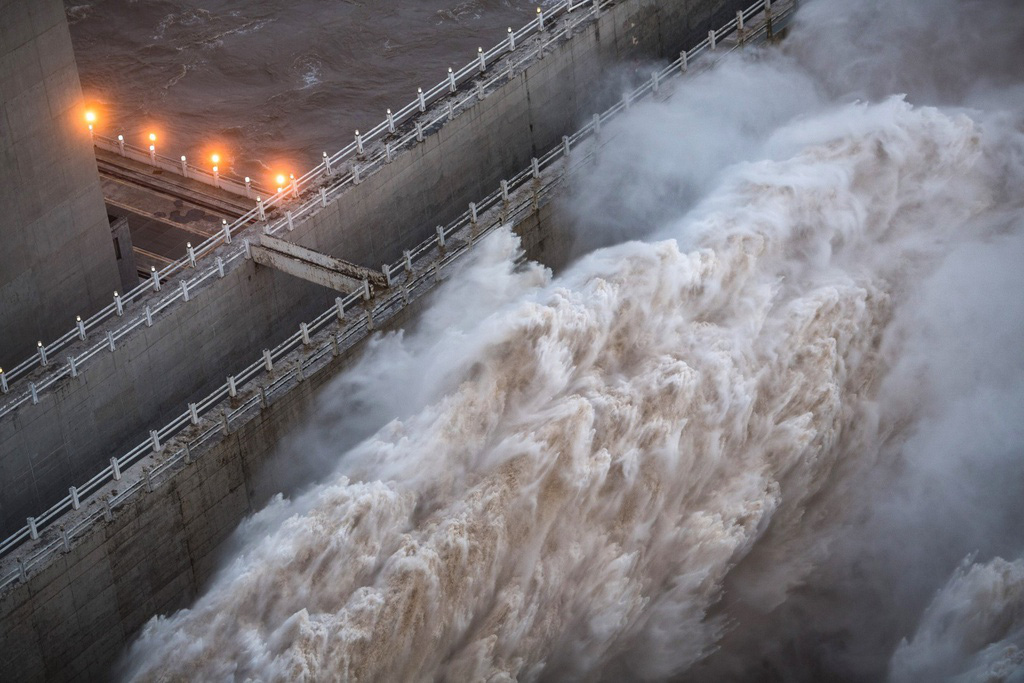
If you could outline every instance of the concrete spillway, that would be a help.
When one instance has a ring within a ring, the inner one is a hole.
[[[0,668],[23,678],[89,678],[104,672],[125,643],[150,616],[185,605],[211,575],[218,547],[242,517],[273,492],[259,490],[257,474],[278,441],[314,397],[316,388],[342,368],[354,345],[310,362],[302,360],[275,400],[245,395],[259,405],[256,417],[223,424],[227,436],[161,489],[109,514],[110,520],[66,547],[67,554],[36,568],[2,597],[5,656]],[[508,74],[508,79],[440,127],[424,132],[422,143],[402,153],[293,228],[288,240],[375,270],[461,214],[474,202],[560,144],[564,136],[622,94],[599,87],[603,70],[622,60],[673,57],[735,13],[735,3],[712,0],[685,3],[628,0],[606,4],[594,19],[577,24],[564,40],[548,45],[541,57]],[[300,322],[329,306],[336,293],[245,259],[186,302],[156,315],[151,323],[34,404],[24,406],[0,421],[5,469],[32,473],[26,455],[42,451],[65,454],[70,464],[62,476],[2,490],[5,529],[12,530],[98,469],[110,457],[251,362],[259,352],[292,335]],[[512,219],[534,258],[556,262],[562,254],[545,197],[526,201],[532,209]],[[389,315],[389,325],[399,325],[416,310],[413,304]],[[133,485],[153,489],[162,482],[135,476]],[[52,529],[45,542],[62,543],[59,533]],[[417,298],[405,288],[396,297]],[[451,249],[462,239],[452,232]]]

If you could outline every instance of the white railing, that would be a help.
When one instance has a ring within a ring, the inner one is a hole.
[[[335,305],[310,322],[301,324],[298,331],[203,398],[119,458],[82,485],[69,489],[69,495],[0,543],[0,559],[28,540],[38,540],[44,529],[64,513],[81,508],[82,501],[113,481],[120,480],[122,471],[155,452],[161,452],[168,441],[193,425],[202,429],[141,478],[68,527],[62,528],[58,538],[47,541],[27,558],[18,558],[18,569],[0,577],[0,589],[27,577],[27,571],[62,549],[69,548],[70,540],[86,530],[101,517],[112,518],[113,510],[144,488],[151,489],[180,462],[190,463],[193,453],[219,432],[230,433],[230,424],[255,407],[266,405],[269,398],[294,379],[301,381],[317,364],[348,349],[410,301],[420,298],[439,280],[440,272],[470,250],[475,239],[534,211],[539,199],[550,193],[565,176],[588,161],[592,153],[572,159],[571,152],[584,142],[598,139],[603,125],[640,99],[658,93],[663,83],[687,71],[694,60],[715,50],[716,42],[732,34],[740,24],[739,16],[666,67],[653,71],[650,79],[625,94],[622,100],[601,114],[595,114],[590,122],[514,177],[501,183],[499,189],[470,207],[446,227],[439,226],[435,235],[407,251],[395,264],[385,264],[382,269],[389,284],[388,294],[369,308],[369,284],[364,282],[364,290],[335,299]],[[311,345],[312,338],[336,322],[350,321],[297,363],[285,372],[275,372],[275,364],[301,347]],[[764,23],[747,27],[770,4],[762,0],[743,11],[743,41],[717,53],[725,55],[747,41],[759,39],[767,29]],[[210,411],[226,398],[238,398],[247,393],[233,410],[211,420]],[[788,16],[795,4],[775,4],[771,15],[780,20]],[[513,205],[510,199],[532,184],[532,194]],[[471,239],[450,245],[453,235],[468,231]],[[349,312],[363,302],[362,314],[353,319]],[[269,379],[266,385],[253,386],[261,375]],[[711,67],[714,62],[698,63],[700,71]],[[553,169],[560,171],[544,180],[544,172]],[[437,258],[425,259],[436,252]]]
[[[233,247],[218,257],[215,264],[202,269],[198,262],[223,247],[232,245],[234,236],[252,224],[264,222],[270,209],[281,207],[320,185],[319,192],[293,212],[264,227],[269,234],[277,233],[286,225],[319,209],[351,184],[359,184],[362,173],[413,140],[421,139],[424,131],[446,120],[475,97],[481,96],[520,65],[617,0],[580,0],[559,3],[538,13],[536,18],[518,31],[510,31],[506,39],[457,71],[451,71],[445,79],[365,133],[356,135],[356,139],[312,169],[229,225],[225,224],[221,232],[189,250],[187,255],[158,271],[154,270],[150,279],[140,284],[85,320],[80,320],[65,334],[48,344],[40,345],[36,353],[7,372],[0,371],[0,394],[10,394],[14,381],[41,367],[54,365],[55,369],[37,382],[29,382],[0,408],[0,418],[27,403],[38,403],[40,394],[66,377],[75,377],[83,365],[98,354],[116,350],[117,342],[138,328],[152,325],[153,317],[178,301],[188,301],[199,287],[216,277],[223,277],[225,269],[237,263],[245,249]],[[379,142],[388,136],[398,136],[398,129],[468,82],[479,78],[476,93],[455,103],[449,98],[447,112],[384,145],[381,150]],[[127,322],[104,336],[80,353],[59,358],[61,353],[80,341],[88,341],[89,333],[110,320],[119,317],[129,317]],[[197,274],[173,287],[157,301],[142,306],[128,306],[152,292],[161,292],[169,277],[192,268]],[[496,77],[492,65],[498,58],[513,56]],[[539,35],[543,38],[528,46],[522,44],[525,39]],[[159,160],[173,170],[173,160],[157,156]],[[376,142],[374,156],[367,157],[368,146]],[[343,162],[351,161],[350,166],[341,172]],[[366,159],[365,164],[355,165],[357,158]]]
[[[185,155],[176,160],[156,152],[155,145],[148,149],[138,147],[124,141],[123,136],[119,135],[117,139],[112,138],[93,132],[92,139],[94,146],[119,155],[124,158],[141,163],[147,166],[170,172],[214,187],[230,193],[251,199],[260,195],[269,195],[264,188],[254,183],[247,177],[243,179],[203,169],[188,162]]]

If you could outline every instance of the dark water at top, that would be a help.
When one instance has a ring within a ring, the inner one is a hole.
[[[277,171],[303,172],[319,162],[321,151],[332,152],[351,141],[354,129],[367,130],[382,120],[387,107],[395,109],[414,99],[416,89],[442,81],[448,66],[459,66],[472,60],[478,46],[488,47],[503,39],[508,25],[517,28],[533,18],[536,0],[99,0],[87,3],[71,0],[65,3],[85,96],[101,112],[96,131],[142,145],[150,130],[158,133],[157,151],[174,157],[183,154],[209,165],[209,155],[216,150],[222,157],[221,167],[267,181]]]

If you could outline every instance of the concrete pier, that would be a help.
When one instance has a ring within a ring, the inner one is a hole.
[[[62,0],[0,0],[0,207],[0,242],[4,246],[0,261],[0,367],[9,368],[33,352],[39,340],[49,340],[67,331],[77,315],[85,316],[107,303],[115,290],[121,288],[111,231],[99,186],[89,133],[85,123],[81,89]]]

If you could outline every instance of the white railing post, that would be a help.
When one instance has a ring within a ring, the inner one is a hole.
[[[153,290],[159,292],[161,288],[160,279],[159,275],[156,270],[155,266],[151,266],[151,278]]]
[[[245,190],[245,194],[246,198],[251,198],[251,178],[247,176],[244,178]]]
[[[744,25],[743,10],[739,10],[737,13],[737,30],[741,32],[744,30]]]
[[[331,176],[332,172],[330,157],[328,155],[326,151],[322,152],[323,158],[323,162],[325,167],[325,171],[326,175]]]
[[[257,196],[256,200],[257,204],[257,213],[259,220],[263,221],[266,220],[265,208],[263,203],[261,197]]]
[[[187,165],[187,159],[185,155],[181,155],[180,160],[181,173],[183,177],[188,178]]]
[[[424,113],[426,109],[426,105],[425,98],[422,88],[417,88],[417,92],[418,108],[420,113]]]
[[[686,73],[688,69],[688,54],[686,50],[682,50],[680,54],[681,72]]]
[[[320,187],[320,199],[322,207],[326,208],[327,204],[327,193],[326,188]]]
[[[187,281],[182,280],[180,284],[180,288],[184,301],[187,302],[190,300],[188,286]]]
[[[219,278],[225,277],[224,263],[223,259],[219,256],[215,257],[215,262]]]
[[[507,204],[509,201],[509,186],[508,181],[504,179],[500,181],[501,194],[503,202]]]
[[[122,134],[119,134],[117,140],[118,138],[118,145],[120,154],[123,158],[126,156],[124,138]]]
[[[273,372],[273,363],[271,351],[269,349],[265,349],[263,352],[264,367],[267,372]]]
[[[364,152],[364,149],[362,137],[358,129],[355,132],[355,139],[357,146],[357,151],[361,156]]]
[[[114,300],[116,313],[119,317],[123,316],[123,304],[118,292],[116,290],[113,296]]]
[[[77,489],[74,485],[69,488],[69,494],[71,498],[73,510],[78,510],[81,506],[80,500]]]
[[[187,255],[190,267],[196,268],[196,258],[194,249],[190,242],[186,242]]]
[[[196,403],[189,403],[188,406],[190,421],[192,425],[199,425],[199,418],[198,411]]]
[[[395,134],[396,130],[394,118],[392,111],[389,107],[386,111],[386,118],[388,126],[388,130],[390,134]]]
[[[223,239],[225,244],[231,244],[232,240],[231,231],[226,219],[222,219],[222,229]]]
[[[29,528],[30,536],[31,540],[38,540],[39,536],[38,528],[36,521],[34,517],[29,517],[26,521]]]
[[[411,275],[413,269],[412,266],[411,252],[412,251],[408,250],[403,251],[404,268],[407,273]]]
[[[337,314],[339,321],[345,320],[344,319],[345,312],[344,307],[344,303],[342,297],[336,297],[335,302],[335,306]]]
[[[709,31],[708,37],[709,41],[709,46],[712,51],[716,50],[716,34],[714,29]]]
[[[107,331],[106,335],[109,349],[113,353],[116,349],[115,342],[112,331]]]
[[[291,210],[287,210],[286,213],[287,231],[294,231],[294,225],[293,214]]]
[[[445,248],[445,239],[444,226],[438,225],[436,229],[437,239],[440,248]]]
[[[0,391],[4,394],[9,393],[9,388],[6,377],[3,372],[2,368],[0,368]]]
[[[571,149],[570,144],[570,140],[568,136],[563,136],[562,141],[563,155],[568,156],[570,155]]]
[[[39,403],[38,393],[35,382],[30,382],[29,385],[31,397],[31,401],[34,406]]]
[[[417,142],[424,142],[424,130],[422,121],[416,121],[416,136]]]
[[[515,34],[512,28],[508,27],[507,31],[508,35],[508,49],[510,52],[515,50]]]
[[[477,207],[475,202],[470,202],[469,207],[470,215],[472,224],[476,224],[478,221],[478,216]]]
[[[118,481],[122,478],[119,462],[117,457],[110,457],[110,463],[112,472],[112,476],[114,481]]]
[[[236,381],[234,376],[227,376],[227,383],[229,395],[232,399],[233,398],[237,397],[237,388]]]
[[[144,311],[145,315],[146,323],[147,327],[152,327],[153,323],[152,316],[152,312],[149,304],[147,304]]]
[[[85,325],[80,316],[76,316],[76,324],[78,331],[79,338],[82,340],[86,340],[86,332]]]
[[[478,54],[477,52],[478,59],[478,63],[481,74],[482,73],[486,72],[486,59],[482,47],[478,47]]]
[[[538,30],[543,31],[545,27],[544,24],[544,15],[541,7],[537,7],[537,16]]]
[[[39,358],[40,365],[46,366],[48,361],[47,356],[44,345],[41,341],[37,341],[37,350]]]
[[[155,166],[156,164],[156,160],[155,145],[151,144],[149,147],[149,153],[151,164]]]
[[[391,142],[385,142],[385,159],[386,163],[391,163],[393,159],[393,155],[392,146]]]
[[[535,179],[540,179],[539,160],[535,157],[531,159],[531,165],[532,177]]]
[[[363,286],[363,299],[368,301],[371,297],[371,293],[369,283],[367,279],[362,280]]]
[[[159,435],[157,430],[150,430],[150,436],[152,448],[154,452],[159,452],[162,450],[162,446],[160,442]]]
[[[300,333],[303,344],[307,346],[311,344],[308,325],[305,321],[300,324]]]
[[[450,94],[456,92],[456,82],[455,77],[453,71],[450,66],[448,69],[448,81]]]
[[[361,183],[361,174],[359,165],[353,162],[352,167],[353,182],[357,185]]]
[[[73,356],[67,356],[67,358],[70,374],[72,378],[76,378],[78,376],[77,365]]]
[[[382,272],[385,278],[386,285],[391,288],[392,284],[392,281],[389,264],[382,264]]]

